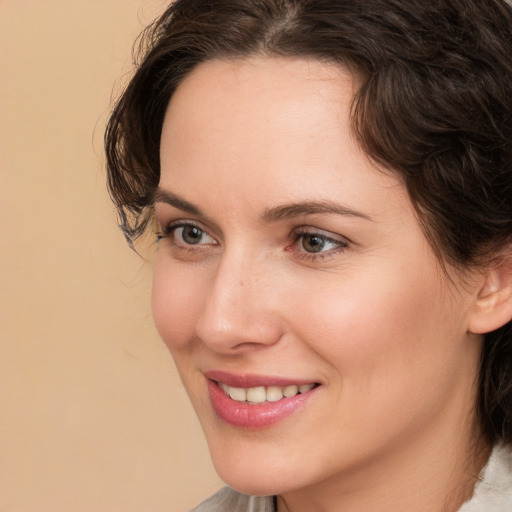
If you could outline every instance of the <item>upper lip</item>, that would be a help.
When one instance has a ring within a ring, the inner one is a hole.
[[[290,385],[298,385],[316,383],[316,381],[312,380],[291,378],[279,376],[275,376],[251,374],[238,374],[220,370],[209,370],[204,372],[205,376],[211,380],[218,382],[221,382],[231,387],[245,388],[277,386],[284,387]]]

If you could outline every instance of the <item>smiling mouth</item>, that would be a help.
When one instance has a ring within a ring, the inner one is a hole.
[[[222,382],[216,381],[217,385],[223,390],[225,394],[235,401],[252,405],[258,405],[269,402],[277,402],[286,398],[291,398],[297,395],[306,393],[320,385],[316,383],[312,383],[297,385],[293,384],[284,386],[261,386],[248,388],[236,387],[230,386]]]
[[[210,370],[205,372],[208,384],[208,391],[211,405],[218,418],[235,427],[245,429],[251,429],[268,428],[304,408],[312,400],[321,384],[317,382],[285,378],[278,376],[247,374],[237,374],[216,370]]]

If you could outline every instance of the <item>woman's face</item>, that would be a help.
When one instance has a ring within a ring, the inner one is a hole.
[[[433,439],[461,437],[461,425],[471,417],[481,340],[467,333],[475,293],[468,282],[460,287],[456,273],[447,278],[425,239],[403,185],[393,174],[378,169],[359,148],[350,132],[349,115],[355,85],[349,72],[311,60],[261,59],[213,61],[198,66],[178,88],[171,101],[164,122],[161,146],[161,181],[155,207],[162,234],[154,270],[153,307],[156,326],[170,350],[203,427],[216,468],[224,481],[244,492],[254,494],[281,493],[364,474],[385,469],[388,460],[426,448]]]

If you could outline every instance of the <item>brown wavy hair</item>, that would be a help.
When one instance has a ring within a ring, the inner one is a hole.
[[[164,114],[175,88],[198,64],[213,59],[231,59],[258,56],[308,57],[348,67],[357,77],[360,85],[353,102],[351,125],[361,147],[374,161],[400,176],[418,215],[423,230],[441,261],[461,269],[486,264],[512,244],[512,6],[501,0],[177,0],[142,34],[138,42],[136,72],[114,107],[105,134],[109,190],[119,213],[120,225],[130,245],[147,229],[152,213],[153,196],[160,177],[159,147]],[[478,410],[481,426],[489,441],[512,443],[512,322],[485,336],[480,373]]]

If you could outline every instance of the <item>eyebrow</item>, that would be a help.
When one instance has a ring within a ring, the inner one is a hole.
[[[297,217],[318,214],[333,214],[347,216],[358,217],[366,220],[373,221],[373,219],[368,215],[335,202],[326,200],[314,201],[298,202],[289,204],[281,205],[265,210],[262,216],[264,222],[270,223]],[[153,203],[165,203],[185,212],[200,216],[204,216],[200,209],[191,203],[170,192],[159,187],[156,190],[153,196]]]
[[[274,222],[290,218],[316,214],[333,214],[356,217],[362,218],[366,220],[373,221],[371,217],[363,213],[335,202],[326,200],[316,201],[301,202],[278,206],[265,211],[263,215],[264,222]]]
[[[201,216],[203,215],[200,209],[194,205],[174,194],[168,191],[161,189],[159,186],[153,194],[153,203],[165,203],[185,212],[196,215]]]

